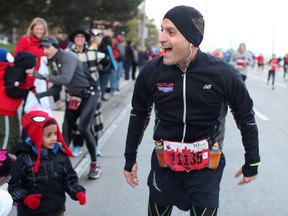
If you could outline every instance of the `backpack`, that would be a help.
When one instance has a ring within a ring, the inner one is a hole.
[[[114,58],[118,61],[124,61],[125,59],[125,48],[123,44],[121,43],[123,42],[120,42],[116,43],[113,47],[113,54]]]
[[[118,60],[119,56],[119,51],[117,47],[115,46],[113,46],[112,51],[113,51],[113,55],[115,60]]]
[[[105,53],[105,57],[100,60],[97,66],[98,72],[104,72],[109,70],[112,66],[112,62],[109,56],[108,51],[103,48],[103,46],[99,46],[98,51]]]

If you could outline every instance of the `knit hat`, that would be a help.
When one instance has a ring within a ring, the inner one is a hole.
[[[83,28],[80,28],[76,29],[70,34],[69,39],[71,42],[74,42],[74,39],[77,34],[81,34],[85,36],[86,43],[87,42],[91,41],[90,40],[90,33],[88,29],[87,30]]]
[[[58,40],[53,36],[50,35],[46,36],[42,39],[40,41],[40,45],[46,47],[54,46],[57,49],[59,49],[59,44]]]
[[[190,14],[194,17],[200,18],[204,19],[202,15],[199,11],[192,7],[180,5],[175,7],[171,9],[165,14],[163,19],[166,18],[170,20],[176,27],[187,40],[187,41],[191,42],[194,46],[198,47],[201,43],[203,39],[203,34],[200,32],[191,19]],[[189,8],[189,13],[188,11]]]
[[[14,64],[15,62],[15,65],[26,70],[26,69],[30,69],[36,66],[36,55],[33,54],[29,52],[27,52],[21,51],[23,52],[18,52],[15,57]]]
[[[14,57],[12,55],[8,50],[9,49],[4,48],[0,48],[0,62],[8,62],[12,63],[14,61]]]
[[[41,153],[41,149],[43,136],[43,131],[45,123],[52,120],[56,122],[57,126],[57,142],[61,144],[62,144],[63,151],[66,155],[71,156],[72,156],[72,152],[71,151],[66,144],[62,135],[59,129],[56,119],[51,116],[47,113],[43,111],[38,110],[34,110],[27,113],[22,117],[22,121],[23,129],[27,132],[29,137],[38,151],[37,159],[34,165],[34,172],[38,172],[39,170]]]
[[[0,175],[1,177],[6,176],[8,175],[10,171],[12,166],[10,156],[9,158],[8,151],[4,149],[1,149],[0,152]]]

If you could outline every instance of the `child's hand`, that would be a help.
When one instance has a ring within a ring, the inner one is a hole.
[[[34,68],[30,68],[32,69],[27,69],[25,70],[26,74],[28,74],[32,75],[34,70]]]
[[[76,197],[79,201],[80,205],[85,205],[86,203],[86,194],[83,192],[78,192],[76,195]]]
[[[40,199],[42,196],[42,194],[31,194],[27,196],[24,200],[24,204],[28,206],[31,210],[32,208],[33,210],[38,208],[40,204]]]

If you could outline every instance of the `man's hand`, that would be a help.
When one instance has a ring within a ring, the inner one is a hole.
[[[38,79],[46,80],[47,78],[48,77],[44,76],[38,72],[37,71],[33,71],[33,76]]]
[[[242,179],[238,182],[238,185],[241,185],[246,184],[256,179],[257,175],[253,175],[255,176],[246,177],[242,177],[244,178]],[[243,174],[242,172],[242,168],[236,173],[235,178],[237,178]]]
[[[137,187],[139,180],[138,182],[137,172],[138,166],[137,168],[137,163],[135,163],[132,168],[132,170],[133,171],[129,172],[125,170],[124,171],[123,173],[125,177],[127,182],[131,187],[135,188],[136,185]]]

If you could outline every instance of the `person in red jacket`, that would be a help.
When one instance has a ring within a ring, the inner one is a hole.
[[[43,49],[40,45],[40,40],[44,38],[48,33],[48,27],[47,23],[44,19],[39,17],[35,17],[32,21],[28,27],[26,34],[19,39],[13,54],[14,58],[18,52],[23,51],[29,52],[37,56],[37,63],[34,69],[43,75],[48,75],[49,72],[48,67],[48,62],[47,58],[44,53]],[[32,76],[28,76],[26,81],[29,86],[34,86],[36,87],[34,91],[37,93],[45,92],[48,88],[48,83],[43,80],[37,80]],[[41,109],[51,114],[51,110],[49,98],[40,98],[41,104]],[[23,111],[22,116],[24,113],[24,109],[26,100],[25,98],[23,105]],[[22,131],[22,137],[26,137],[26,132]],[[60,100],[60,97],[56,100]]]
[[[256,57],[257,63],[258,66],[257,71],[261,71],[261,73],[264,69],[264,65],[265,59],[264,61],[264,57],[260,52],[259,56]]]
[[[36,56],[28,52],[20,52],[15,56],[14,65],[8,65],[7,62],[0,62],[0,96],[1,100],[0,107],[0,149],[7,149],[10,154],[15,154],[17,144],[19,140],[19,135],[20,127],[19,129],[18,109],[22,102],[29,92],[29,91],[34,89],[36,87],[27,85],[26,80],[27,75],[25,71],[33,69],[36,64]],[[0,56],[2,56],[1,52],[0,48]],[[14,57],[10,54],[12,58]]]
[[[28,28],[26,34],[22,36],[19,40],[17,44],[14,52],[13,54],[14,58],[18,52],[22,51],[26,51],[36,55],[37,59],[37,63],[35,67],[35,70],[39,71],[39,70],[41,66],[41,58],[45,57],[46,58],[43,50],[41,46],[40,45],[40,39],[44,38],[44,36],[48,35],[48,26],[46,22],[43,18],[41,18],[37,17],[33,19]],[[35,79],[33,76],[29,77],[27,81],[29,84],[33,85]]]

